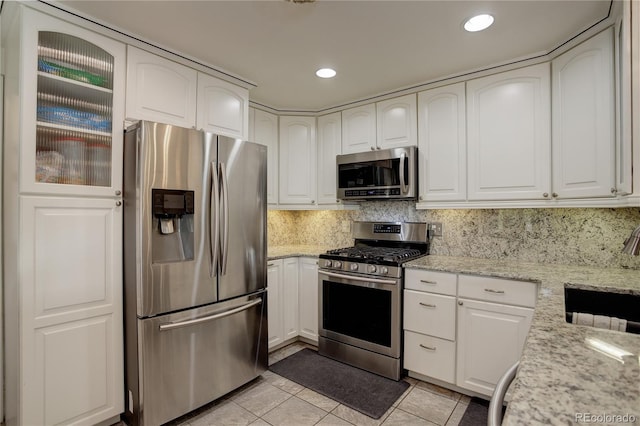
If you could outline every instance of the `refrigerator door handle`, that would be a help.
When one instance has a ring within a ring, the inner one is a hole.
[[[251,308],[252,307],[262,303],[262,298],[259,298],[248,303],[238,307],[221,313],[199,318],[183,321],[172,323],[168,323],[159,325],[159,331],[165,331],[170,330],[187,326],[194,325],[227,317]]]
[[[221,242],[222,246],[221,251],[221,260],[220,271],[222,276],[226,274],[228,254],[229,238],[229,212],[228,189],[228,180],[226,168],[226,164],[222,162],[220,164],[220,181],[222,192],[222,201],[221,209],[223,209],[223,229],[221,235],[222,240]]]
[[[210,251],[211,255],[210,272],[210,277],[214,277],[217,273],[218,266],[219,248],[220,229],[219,206],[220,202],[219,195],[219,179],[215,162],[211,162],[210,166],[211,174],[211,187],[210,194],[211,198],[210,205]]]

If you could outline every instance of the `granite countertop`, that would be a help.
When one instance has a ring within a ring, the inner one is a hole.
[[[404,264],[409,267],[456,273],[498,277],[540,283],[537,304],[516,377],[511,387],[511,398],[503,421],[504,425],[541,424],[561,425],[585,423],[606,424],[640,424],[640,335],[599,329],[566,323],[564,312],[564,284],[569,283],[575,286],[616,292],[640,294],[640,270],[547,264],[499,260],[437,256],[432,255]],[[619,360],[597,351],[587,343],[592,338],[634,354]]]
[[[267,254],[268,260],[274,260],[283,258],[300,256],[303,257],[317,257],[321,254],[336,247],[319,246],[315,245],[287,245],[285,246],[269,246],[267,249]]]

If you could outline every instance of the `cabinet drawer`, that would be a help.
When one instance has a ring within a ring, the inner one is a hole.
[[[404,328],[416,332],[454,341],[455,339],[456,307],[456,302],[455,297],[421,292],[410,290],[404,290]]]
[[[537,294],[537,284],[531,282],[517,281],[488,277],[484,277],[465,275],[460,275],[458,296],[461,297],[482,300],[499,303],[531,307],[535,306]]]
[[[404,368],[411,371],[450,383],[454,383],[455,379],[455,343],[453,342],[408,331],[404,331],[405,340],[404,345]]]
[[[453,296],[456,296],[456,285],[457,275],[452,273],[437,272],[417,269],[407,269],[405,276],[405,288],[414,290],[425,291]]]

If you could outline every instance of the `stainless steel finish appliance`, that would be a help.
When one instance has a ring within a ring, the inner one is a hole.
[[[129,425],[158,425],[178,417],[221,396],[260,375],[268,368],[266,273],[266,148],[261,145],[199,131],[143,121],[127,129],[125,136],[124,181],[124,261],[125,279],[126,415]]]
[[[404,147],[350,154],[338,155],[336,160],[337,166],[337,198],[348,201],[395,199],[416,200],[418,192],[418,174],[417,147]]]
[[[354,246],[330,251],[319,256],[319,353],[338,360],[395,380],[400,380],[402,367],[401,363],[402,347],[401,340],[402,320],[403,262],[429,254],[429,241],[426,223],[401,223],[355,222],[353,226]]]

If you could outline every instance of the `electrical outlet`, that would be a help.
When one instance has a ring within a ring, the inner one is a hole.
[[[438,222],[432,222],[428,224],[429,228],[429,231],[431,236],[438,237],[442,237],[443,233],[443,230],[442,223]]]

